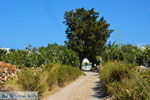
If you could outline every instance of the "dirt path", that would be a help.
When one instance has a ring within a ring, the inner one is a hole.
[[[46,99],[44,100],[103,100],[105,99],[101,98],[100,91],[99,74],[95,72],[85,72],[86,76],[83,76],[79,78],[79,79],[67,86],[61,89],[61,90],[50,96]]]

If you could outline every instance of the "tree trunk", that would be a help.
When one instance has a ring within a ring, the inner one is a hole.
[[[83,59],[80,60],[80,64],[79,68],[82,69],[82,63]]]
[[[96,63],[92,62],[92,68],[96,67],[93,65]]]

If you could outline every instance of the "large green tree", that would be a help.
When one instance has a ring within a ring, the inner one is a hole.
[[[77,52],[80,60],[80,65],[84,58],[87,58],[92,62],[93,66],[96,62],[97,64],[96,56],[100,56],[101,55],[101,51],[103,51],[104,46],[108,38],[112,32],[114,30],[110,30],[109,28],[110,24],[108,24],[104,18],[105,17],[101,17],[99,20],[99,13],[94,11],[94,8],[87,10],[83,8],[78,8],[78,9],[65,12],[64,16],[65,20],[64,23],[65,23],[67,27],[66,31],[67,39],[69,40],[65,41],[65,43],[68,47]]]

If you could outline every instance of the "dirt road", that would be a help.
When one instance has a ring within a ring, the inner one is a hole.
[[[79,79],[65,87],[61,89],[61,90],[50,96],[46,99],[44,100],[103,100],[105,99],[101,98],[100,91],[99,74],[95,72],[87,72],[89,71],[85,72],[86,76],[81,76]]]

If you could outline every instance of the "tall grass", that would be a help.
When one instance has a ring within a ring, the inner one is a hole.
[[[61,66],[58,72],[58,85],[60,86],[64,86],[64,83],[67,83],[76,79],[82,74],[81,70],[77,68],[73,67],[66,66],[62,66],[62,68]]]
[[[27,68],[28,69],[20,70],[22,71],[18,72],[17,77],[5,83],[5,86],[11,86],[17,89],[13,89],[15,90],[30,91],[38,91],[39,95],[42,96],[43,94],[52,90],[54,86],[58,86],[61,87],[65,84],[76,79],[81,75],[82,75],[82,71],[78,68],[65,65],[57,64],[53,64],[47,63],[49,64],[46,64],[42,67],[40,69],[36,69],[32,70]]]
[[[18,79],[17,84],[20,85],[22,90],[27,91],[38,91],[38,92],[40,95],[44,93],[46,90],[47,92],[47,87],[48,87],[46,83],[46,78],[44,73],[42,72],[28,69],[26,70],[24,70],[18,73]]]
[[[114,100],[150,100],[150,71],[148,70],[139,70],[139,68],[134,65],[128,64],[124,64],[120,62],[110,62],[106,64],[101,68],[100,77],[101,75],[101,83],[104,90],[107,91],[108,94],[112,96]]]

